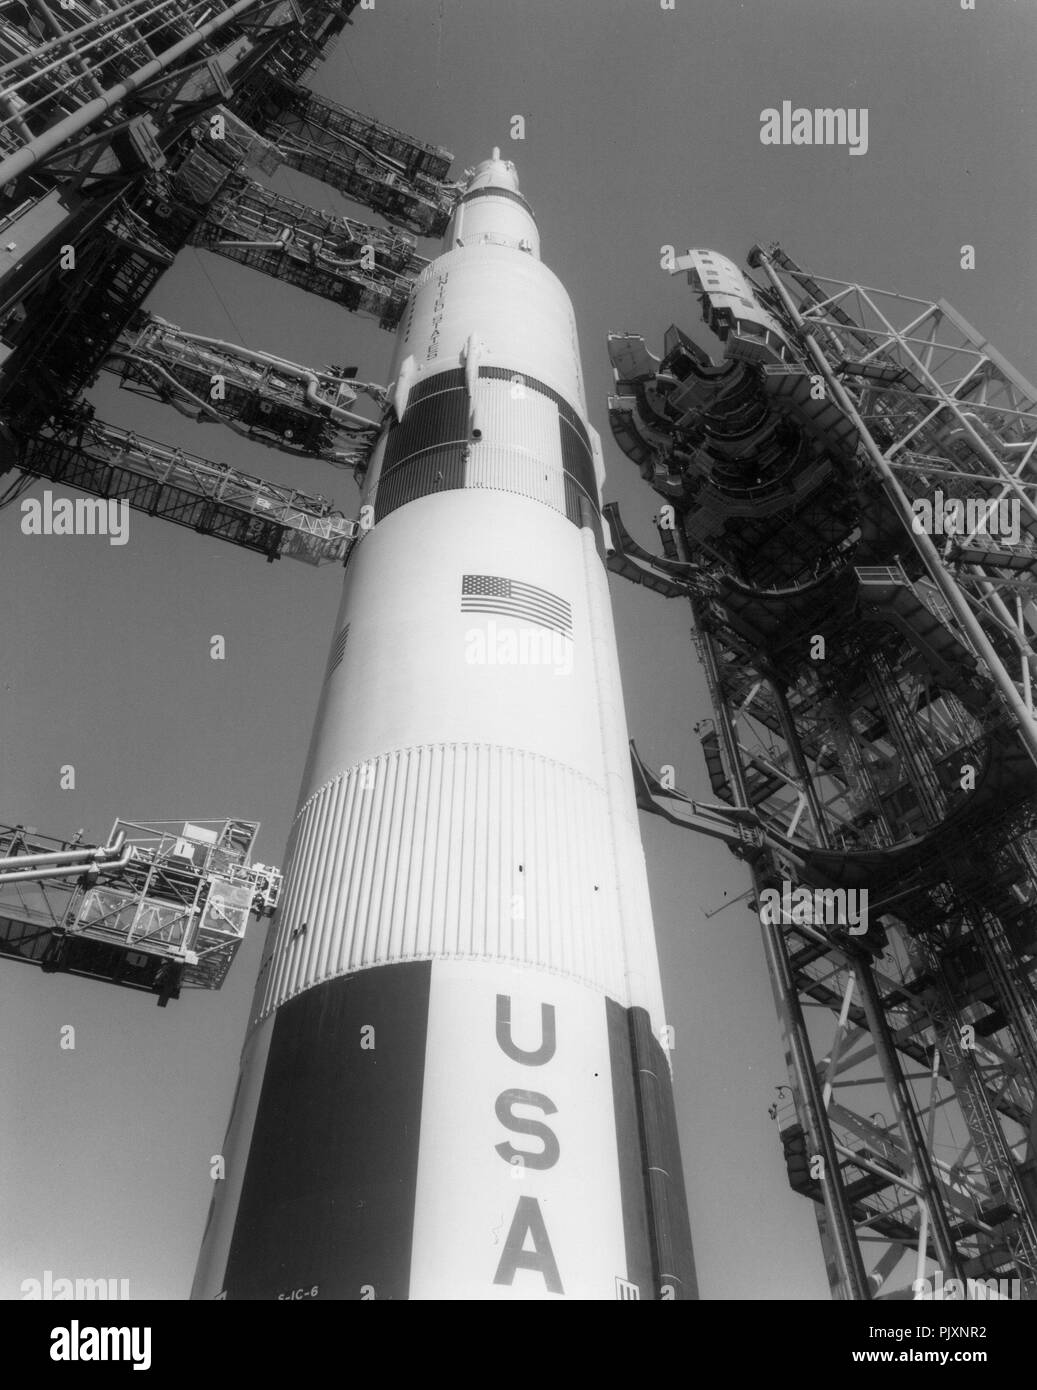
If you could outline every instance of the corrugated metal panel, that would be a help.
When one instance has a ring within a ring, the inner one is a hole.
[[[467,444],[459,443],[436,447],[410,457],[381,474],[375,499],[375,518],[377,522],[409,502],[436,492],[465,487]]]
[[[302,808],[277,924],[277,943],[259,1016],[322,980],[375,965],[413,959],[468,958],[538,966],[589,983],[623,1002],[627,994],[614,858],[604,790],[568,768],[524,751],[484,745],[452,744],[398,750],[349,771],[320,789]]]
[[[561,474],[556,469],[546,470],[539,461],[517,453],[512,446],[500,446],[484,442],[471,450],[466,469],[464,486],[506,492],[539,502],[562,514],[566,515],[564,487]]]
[[[557,407],[548,399],[525,386],[521,387],[523,395],[512,395],[521,388],[512,385],[510,379],[479,380],[475,405],[482,440],[471,446],[466,473],[466,487],[497,488],[542,502],[561,513],[565,511],[562,462]]]
[[[463,368],[451,368],[424,376],[415,381],[409,396],[409,404],[412,406],[436,394],[465,387],[465,376]]]
[[[559,416],[575,430],[589,450],[590,443],[586,428],[579,413],[566,398],[546,383],[527,374],[522,374],[523,380],[529,389],[544,396],[556,404]],[[480,379],[510,379],[516,374],[509,368],[497,366],[480,366],[479,371]]]
[[[582,435],[559,412],[559,426],[564,470],[587,492],[590,498],[596,502],[598,494],[595,476],[592,451]]]
[[[404,425],[391,434],[376,495],[376,521],[409,502],[429,494],[461,487],[500,490],[539,501],[580,524],[578,514],[566,505],[567,483],[560,428],[568,438],[570,454],[581,455],[581,441],[567,425],[561,424],[556,400],[533,387],[527,377],[520,396],[514,396],[510,373],[507,378],[480,379],[475,404],[481,439],[467,439],[467,414],[463,431],[456,405],[463,400],[467,412],[468,394],[454,388],[441,391],[408,408]],[[588,455],[580,476],[590,479],[593,496],[593,469]],[[443,373],[424,384],[425,389],[454,373]]]
[[[469,438],[469,399],[463,381],[455,385],[449,384],[457,373],[447,371],[419,384],[401,422],[391,428],[387,439],[384,468],[386,472],[413,455],[437,445],[463,443]]]

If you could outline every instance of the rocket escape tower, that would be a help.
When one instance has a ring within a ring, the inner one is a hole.
[[[441,236],[460,192],[448,176],[453,155],[309,90],[304,79],[332,51],[358,0],[125,0],[9,0],[0,11],[0,507],[16,504],[40,478],[131,507],[265,556],[344,565],[360,535],[360,524],[332,502],[97,419],[84,393],[102,371],[117,374],[125,388],[291,456],[325,460],[362,478],[388,400],[383,387],[357,379],[357,367],[290,363],[272,352],[205,337],[148,313],[143,302],[184,246],[197,245],[395,328],[415,277],[425,265],[415,238]],[[276,904],[280,873],[247,861],[257,825],[234,821],[189,823],[176,833],[164,825],[117,825],[112,844],[97,847],[39,835],[34,826],[0,828],[0,956],[154,992],[163,1005],[184,987],[220,988],[251,912],[268,917]],[[281,166],[311,175],[384,220],[384,226],[308,207],[263,183]],[[252,827],[233,863],[213,826]]]
[[[1001,1296],[1037,1299],[1037,1000],[1033,989],[1037,959],[1037,728],[1031,703],[1037,626],[1037,393],[953,308],[804,272],[777,246],[750,252],[748,275],[714,252],[694,250],[677,260],[725,352],[716,363],[676,326],[668,331],[660,360],[633,334],[609,337],[616,384],[609,417],[617,441],[666,504],[658,518],[663,555],[656,558],[631,539],[613,507],[611,569],[668,597],[688,598],[714,713],[698,726],[714,801],[706,806],[665,785],[634,755],[641,807],[726,842],[748,865],[784,1037],[789,1079],[773,1109],[792,1187],[813,1202],[834,1298],[911,1298],[916,1279],[998,1281]],[[868,916],[855,921],[848,905],[865,889]]]

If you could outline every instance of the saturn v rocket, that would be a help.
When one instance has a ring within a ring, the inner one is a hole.
[[[418,279],[398,331],[389,411],[364,485],[368,528],[350,557],[287,858],[284,892],[265,949],[223,1158],[192,1296],[204,1299],[687,1299],[696,1292],[646,870],[639,836],[604,558],[601,445],[587,418],[574,315],[562,283],[540,262],[537,226],[511,165],[495,150],[467,182],[440,254]]]

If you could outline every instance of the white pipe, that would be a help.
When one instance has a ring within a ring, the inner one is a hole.
[[[32,141],[21,150],[0,163],[0,188],[57,150],[73,136],[92,125],[135,91],[146,85],[180,58],[200,45],[208,38],[247,10],[256,6],[259,0],[239,0],[225,12],[209,21],[191,35],[166,50],[120,83],[114,86]]]
[[[321,378],[310,369],[268,353],[198,334],[188,333],[161,319],[155,319],[164,326],[174,330],[187,340],[212,347],[245,361],[256,361],[275,367],[286,375],[307,382],[306,399],[318,410],[329,413],[336,419],[347,423],[356,422],[365,427],[377,431],[377,423],[339,406],[334,405],[321,399],[317,394]],[[373,385],[366,383],[355,383],[359,388],[373,394]]]
[[[992,447],[998,448],[1006,452],[1018,452],[1026,450],[1032,447],[1028,441],[1009,442],[1000,437],[977,413],[958,410],[955,413],[960,419],[971,423],[973,429],[982,435]],[[969,435],[966,428],[945,430],[945,438],[954,439],[962,435]]]
[[[71,56],[75,65],[85,79],[88,86],[95,96],[101,95],[103,90],[80,51],[76,51]],[[52,33],[60,39],[65,37],[65,32],[61,28],[45,0],[33,0],[34,7],[42,14],[45,23]],[[31,138],[31,130],[28,137]]]
[[[112,351],[111,357],[133,361],[163,377],[177,391],[198,407],[198,414],[225,425],[244,437],[253,438],[260,432],[256,427],[244,425],[233,419],[193,392],[182,382],[174,376],[160,363],[132,352]],[[315,375],[305,389],[305,398],[314,408],[318,414],[332,414],[337,423],[353,425],[355,434],[357,425],[369,433],[372,442],[379,428],[376,422],[338,407],[334,407],[315,396],[318,380]],[[282,446],[288,448],[291,442],[286,440]]]
[[[46,879],[54,879],[80,875],[93,871],[97,873],[110,872],[126,867],[134,855],[132,847],[128,847],[118,859],[110,862],[102,862],[92,859],[77,865],[54,866],[47,868],[41,868],[18,873],[7,873],[0,870],[0,885],[4,886],[15,883]]]
[[[108,857],[121,851],[125,838],[124,832],[120,832],[115,840],[108,846],[95,847],[83,846],[69,850],[16,856],[0,859],[0,869],[23,866],[34,866],[48,864],[58,864],[81,860],[85,857],[97,859]]]
[[[7,90],[15,92],[31,83],[67,67],[71,58],[75,56],[83,57],[92,50],[105,45],[110,46],[119,35],[128,30],[140,36],[133,18],[106,30],[86,43],[80,42],[89,25],[69,32],[68,37],[72,43],[71,52],[63,53],[46,65],[33,67],[25,76],[8,83]],[[155,27],[155,31],[165,22],[172,18],[173,14],[161,14],[165,10],[176,12],[171,0],[161,0],[161,4],[138,18],[142,20],[162,15]],[[68,86],[67,82],[49,90],[47,95],[36,100],[32,106],[38,106],[57,95],[64,94]],[[52,40],[41,47],[31,51],[25,56],[35,59],[37,63],[58,40]],[[4,66],[6,70],[25,66],[24,61],[14,61]],[[109,54],[103,53],[99,56],[100,62],[108,61]]]
[[[88,32],[125,14],[140,10],[140,0],[131,0],[126,4],[106,11],[97,17],[66,33],[62,39],[52,39],[36,47],[22,57],[11,59],[0,65],[0,78],[17,69],[27,56],[38,60],[56,49],[63,48],[83,38]],[[170,0],[161,0],[154,8],[135,15],[131,23],[151,17],[165,9],[173,7]],[[99,37],[108,38],[117,31],[107,30]],[[39,76],[38,70],[33,74]]]

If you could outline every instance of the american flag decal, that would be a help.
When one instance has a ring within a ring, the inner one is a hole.
[[[559,632],[568,639],[573,637],[571,605],[550,592],[532,585],[502,577],[486,575],[464,575],[462,582],[461,612],[482,612],[528,621]]]

